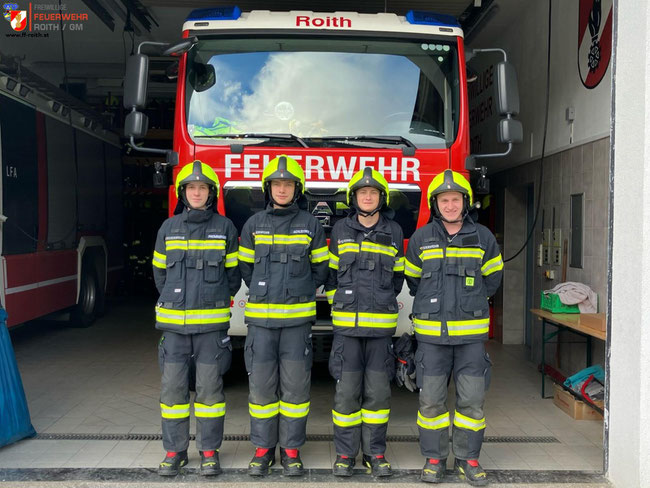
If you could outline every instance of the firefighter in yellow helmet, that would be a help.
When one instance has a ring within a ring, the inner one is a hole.
[[[444,476],[449,449],[450,416],[446,403],[449,377],[453,372],[456,389],[456,402],[452,428],[455,468],[461,478],[476,486],[487,485],[486,474],[478,462],[486,425],[483,408],[485,393],[489,385],[491,364],[483,343],[488,339],[489,323],[488,297],[494,294],[502,281],[503,262],[495,237],[487,228],[475,222],[470,211],[473,201],[472,188],[464,176],[451,170],[445,170],[434,178],[428,188],[427,197],[432,218],[430,222],[417,230],[410,239],[405,262],[405,275],[410,292],[414,297],[412,313],[417,346],[415,357],[417,386],[420,390],[417,419],[421,451],[426,459],[420,478],[426,482],[440,482]]]
[[[245,320],[248,330],[245,346],[245,363],[249,378],[249,412],[251,420],[251,440],[256,449],[247,471],[252,476],[265,476],[275,461],[276,444],[280,445],[281,462],[286,476],[298,476],[305,473],[298,449],[306,442],[306,424],[310,406],[311,365],[313,360],[311,330],[316,318],[316,289],[324,283],[327,274],[328,252],[323,228],[316,218],[301,208],[304,201],[305,177],[299,163],[286,155],[280,155],[267,163],[262,175],[262,185],[267,204],[266,209],[255,214],[243,226],[239,251],[239,261],[243,278],[250,291],[245,311]]]
[[[226,408],[222,377],[230,367],[232,346],[227,331],[229,327],[231,298],[240,289],[241,277],[237,261],[238,245],[237,229],[229,219],[216,213],[219,191],[219,179],[210,166],[200,161],[195,161],[181,168],[176,178],[175,187],[179,202],[172,217],[165,220],[158,232],[153,259],[154,279],[160,295],[156,307],[156,328],[163,331],[159,344],[159,362],[162,374],[160,405],[161,409],[163,445],[168,454],[159,466],[158,473],[164,476],[175,476],[188,461],[190,412],[189,369],[192,356],[196,366],[196,395],[194,399],[194,409],[196,420],[196,443],[201,456],[200,471],[202,475],[215,475],[221,472],[218,453],[222,441]]]
[[[337,381],[333,408],[334,440],[337,456],[333,469],[334,476],[351,476],[359,449],[363,452],[363,463],[374,476],[388,476],[392,474],[391,466],[385,456],[387,428],[390,410],[391,382],[395,373],[395,359],[392,347],[392,336],[396,328],[398,315],[397,296],[401,290],[404,279],[403,232],[400,226],[392,220],[393,212],[388,206],[390,196],[388,185],[384,177],[376,170],[366,167],[354,175],[348,184],[347,201],[353,212],[335,224],[330,237],[330,271],[325,290],[332,309],[334,336],[329,362],[330,373]]]

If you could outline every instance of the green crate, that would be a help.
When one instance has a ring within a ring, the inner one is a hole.
[[[567,305],[562,303],[558,295],[553,293],[546,294],[543,292],[541,292],[541,309],[549,311],[552,313],[565,313],[569,314],[574,313],[580,313],[578,305]]]

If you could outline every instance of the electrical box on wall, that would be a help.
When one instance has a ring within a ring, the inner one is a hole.
[[[540,244],[537,250],[537,266],[540,267],[543,265],[543,258],[544,248],[543,244]]]
[[[562,265],[561,264],[561,255],[562,257],[561,247],[554,246],[552,249],[552,264],[558,266]]]

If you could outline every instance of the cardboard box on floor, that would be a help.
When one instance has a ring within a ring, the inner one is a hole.
[[[584,402],[577,399],[570,393],[562,388],[563,387],[555,383],[554,388],[554,396],[553,401],[556,406],[573,418],[577,420],[603,420],[603,416]]]

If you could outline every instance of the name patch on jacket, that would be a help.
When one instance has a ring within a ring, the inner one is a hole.
[[[165,240],[186,240],[186,237],[183,235],[179,235],[181,236],[165,236]]]
[[[218,234],[208,234],[207,238],[210,239],[223,239],[223,240],[227,239],[227,236]]]
[[[354,239],[348,238],[346,239],[338,239],[337,243],[340,245],[340,244],[351,243],[356,243],[356,240]]]
[[[438,244],[430,244],[426,245],[420,246],[420,250],[424,250],[431,249],[439,248],[441,246]]]
[[[291,234],[307,234],[310,236],[314,235],[313,234],[310,230],[306,229],[292,229],[291,232]]]

